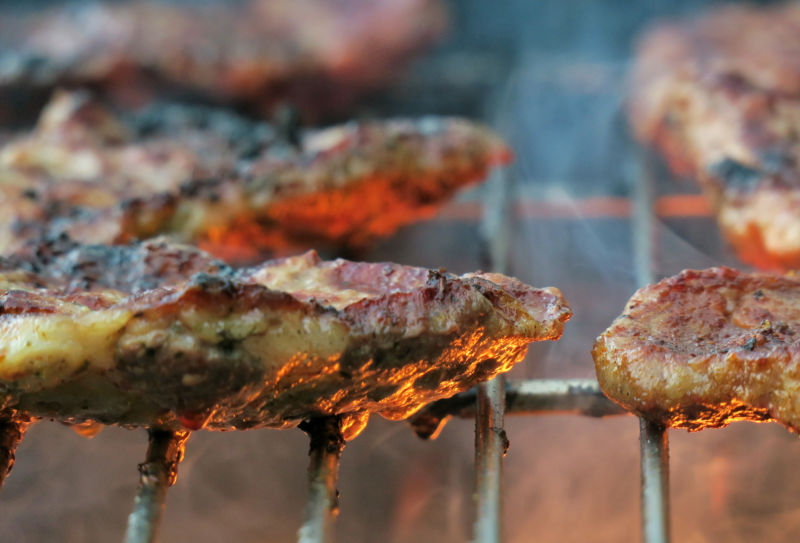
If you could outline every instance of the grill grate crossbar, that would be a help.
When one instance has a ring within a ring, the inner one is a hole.
[[[431,404],[409,421],[417,434],[426,438],[434,438],[449,417],[475,417],[476,515],[474,529],[474,543],[500,543],[502,539],[502,463],[509,444],[503,425],[505,413],[527,415],[549,413],[564,413],[595,417],[629,414],[604,396],[595,380],[587,379],[507,381],[502,375],[468,392]],[[325,417],[304,422],[301,427],[310,437],[309,493],[304,522],[298,533],[298,543],[332,543],[334,520],[338,512],[338,492],[336,488],[340,458],[345,444],[339,417]],[[140,465],[140,484],[126,532],[125,543],[154,543],[168,488],[174,483],[188,433],[150,429],[146,462]],[[642,525],[643,543],[670,543],[668,446],[667,430],[661,423],[640,419]],[[654,180],[646,157],[641,163],[635,184],[632,220],[635,276],[640,286],[652,283],[654,258],[653,225]],[[505,273],[511,235],[510,184],[500,176],[490,181],[489,201],[485,205],[485,253],[489,269]],[[24,434],[28,420],[0,418],[0,486],[13,464],[14,450]]]
[[[505,393],[505,415],[573,414],[597,418],[618,415],[630,415],[628,411],[608,399],[602,392],[596,380],[592,379],[536,379],[534,380],[506,380]],[[413,416],[409,422],[416,434],[423,439],[435,439],[450,417],[471,418],[476,417],[478,392],[476,388],[449,398],[434,402]]]

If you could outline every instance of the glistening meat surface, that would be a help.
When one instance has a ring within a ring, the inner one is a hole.
[[[692,430],[723,426],[734,420],[776,421],[796,432],[800,432],[800,278],[741,272],[727,268],[712,268],[700,271],[689,270],[638,291],[633,295],[622,314],[596,341],[593,352],[599,382],[606,395],[627,409],[676,427]]]
[[[323,262],[313,253],[272,261],[253,268],[235,270],[198,250],[157,241],[127,246],[81,246],[61,239],[0,260],[0,404],[4,409],[76,424],[88,421],[118,425],[219,430],[293,426],[310,417],[344,415],[346,434],[353,437],[372,412],[394,420],[407,417],[426,403],[461,392],[512,367],[524,357],[529,342],[559,338],[570,311],[557,288],[536,289],[503,275],[478,273],[463,276],[387,263]]]

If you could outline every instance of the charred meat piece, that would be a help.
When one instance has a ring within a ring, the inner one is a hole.
[[[80,242],[118,244],[166,233],[181,241],[196,243],[218,256],[233,261],[253,261],[290,247],[327,245],[362,247],[408,223],[430,216],[460,188],[485,178],[491,166],[509,160],[509,151],[502,141],[486,129],[462,120],[438,118],[352,123],[321,130],[302,132],[295,147],[266,124],[249,121],[225,112],[200,107],[168,106],[153,107],[127,117],[117,117],[81,93],[57,94],[32,133],[13,139],[0,148],[0,252],[10,252],[28,241],[66,234]]]
[[[323,262],[312,252],[236,271],[199,250],[158,240],[124,246],[77,245],[62,239],[0,260],[0,411],[15,411],[74,424],[90,421],[105,424],[215,430],[293,426],[312,416],[344,415],[350,436],[355,435],[371,412],[392,419],[404,419],[428,402],[457,393],[510,368],[522,359],[531,341],[558,339],[571,312],[557,288],[536,289],[499,274],[475,273],[462,276],[387,263]]]
[[[609,398],[637,414],[664,422],[670,426],[692,430],[723,426],[735,420],[775,421],[800,434],[800,277],[745,273],[727,268],[712,268],[700,271],[689,270],[635,292],[623,313],[596,341],[593,354],[600,386]]]
[[[409,60],[444,32],[446,16],[442,0],[261,0],[182,3],[135,0],[123,3],[71,2],[27,15],[9,11],[0,17],[0,93],[7,100],[24,101],[33,91],[68,85],[92,86],[127,104],[140,104],[155,94],[181,95],[248,105],[255,111],[268,112],[278,101],[289,101],[311,117],[322,111],[339,111],[364,92],[392,80]]]
[[[729,7],[716,10],[697,20],[662,25],[647,33],[642,41],[634,70],[630,116],[636,134],[640,140],[659,149],[677,173],[697,178],[716,212],[722,231],[746,262],[767,269],[800,268],[800,5],[794,3],[771,8]]]

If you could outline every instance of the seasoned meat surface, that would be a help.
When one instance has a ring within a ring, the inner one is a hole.
[[[312,252],[241,269],[232,268],[201,251],[160,240],[122,246],[77,245],[64,238],[0,259],[0,411],[16,411],[73,424],[92,423],[218,430],[293,426],[312,416],[344,415],[349,435],[355,435],[372,412],[394,420],[407,417],[428,402],[457,393],[510,368],[524,357],[529,342],[559,338],[570,311],[557,288],[535,289],[507,276],[485,273],[462,275],[384,263],[369,264],[337,260],[324,263]]]
[[[443,32],[447,18],[442,0],[266,0],[182,2],[135,0],[124,2],[68,2],[27,15],[7,10],[0,17],[0,97],[23,104],[33,91],[67,85],[93,87],[125,104],[140,104],[154,95],[168,94],[249,106],[253,112],[269,112],[278,101],[289,101],[310,117],[322,112],[342,110],[362,93],[393,80],[406,64]]]
[[[800,277],[746,273],[727,268],[712,268],[703,271],[688,270],[642,289],[633,295],[622,314],[596,341],[593,352],[599,383],[608,397],[635,413],[662,421],[671,426],[693,430],[723,426],[734,420],[775,421],[796,432],[800,430]]]
[[[660,25],[646,34],[641,42],[633,76],[630,117],[638,139],[659,149],[677,173],[697,178],[716,212],[718,221],[726,238],[733,244],[744,261],[764,269],[788,269],[800,267],[800,4],[792,3],[775,7],[723,7],[697,19]]]
[[[194,243],[229,261],[255,261],[293,246],[335,245],[360,248],[408,223],[430,216],[460,188],[483,179],[492,165],[507,161],[510,153],[501,140],[486,129],[463,120],[438,118],[351,123],[326,129],[300,132],[297,145],[268,125],[249,121],[232,114],[208,108],[171,105],[155,106],[125,117],[115,115],[84,93],[60,93],[44,111],[35,129],[0,146],[0,252],[11,252],[26,242],[64,234],[86,243],[118,244],[166,233],[181,241]]]

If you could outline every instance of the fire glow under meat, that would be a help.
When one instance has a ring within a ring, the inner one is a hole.
[[[627,304],[623,313],[597,340],[593,352],[599,384],[609,397],[631,411],[674,427],[692,430],[724,426],[735,420],[776,421],[795,432],[800,432],[800,413],[797,409],[796,389],[799,378],[800,344],[797,340],[800,330],[800,281],[795,277],[740,272],[729,268],[713,268],[699,271],[689,270],[639,290]]]
[[[253,268],[235,270],[198,250],[155,240],[136,246],[81,246],[66,242],[32,248],[29,253],[0,259],[0,376],[4,389],[3,408],[69,423],[91,422],[178,429],[243,429],[259,427],[291,427],[310,417],[340,415],[345,418],[343,433],[350,439],[362,429],[370,412],[392,419],[404,419],[429,402],[458,393],[509,369],[524,357],[529,342],[559,338],[570,311],[557,288],[536,289],[500,274],[480,273],[461,275],[384,263],[323,262],[313,253],[272,261]]]
[[[430,216],[459,189],[484,179],[491,167],[508,161],[511,155],[505,144],[487,129],[464,120],[428,117],[417,120],[355,123],[301,134],[298,148],[283,140],[266,124],[246,120],[230,113],[194,107],[157,106],[122,119],[83,93],[59,93],[44,111],[35,129],[6,143],[0,150],[0,252],[10,252],[30,240],[54,238],[64,234],[84,243],[118,244],[165,234],[184,242],[191,242],[229,261],[252,262],[292,247],[328,246],[361,248],[405,225]]]

